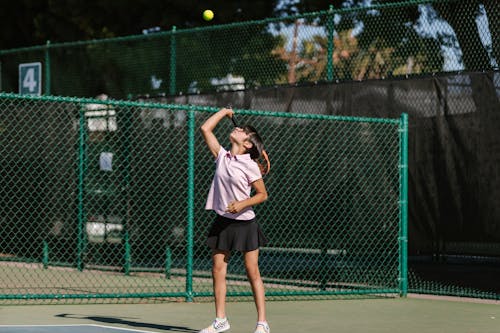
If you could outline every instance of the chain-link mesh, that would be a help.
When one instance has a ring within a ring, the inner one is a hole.
[[[38,98],[0,94],[0,156],[2,167],[0,179],[0,271],[1,283],[0,300],[7,301],[78,299],[82,300],[146,298],[150,300],[167,298],[200,299],[212,294],[210,253],[205,243],[207,229],[215,215],[203,208],[213,174],[213,160],[196,128],[216,109],[207,107],[46,97]],[[271,198],[256,208],[258,220],[271,242],[261,252],[261,270],[269,297],[293,297],[322,295],[404,293],[405,267],[404,219],[402,211],[401,132],[401,120],[302,115],[238,110],[239,121],[251,123],[260,130],[272,160],[272,172],[264,179]],[[228,295],[238,297],[252,295],[240,257],[236,252],[230,263]],[[231,122],[221,122],[216,132],[222,144],[227,143]]]
[[[246,88],[325,81],[378,79],[445,72],[496,70],[500,61],[498,36],[499,6],[495,1],[416,0],[363,7],[326,8],[322,11],[302,15],[194,29],[173,30],[151,35],[140,35],[95,41],[54,44],[21,49],[0,51],[1,73],[1,91],[18,93],[18,66],[22,63],[41,62],[43,69],[43,87],[45,94],[90,97],[105,93],[115,98],[125,99],[130,95],[159,94],[192,94],[217,90],[237,90]]]
[[[312,86],[285,87],[172,97],[151,97],[146,100],[201,105],[225,105],[229,103],[238,108],[243,108],[306,113],[392,118],[406,112],[410,118],[409,142],[409,291],[416,293],[500,299],[499,278],[500,242],[499,214],[500,182],[496,171],[499,159],[498,138],[500,99],[500,73],[496,72],[480,73],[457,73],[446,75],[424,77],[407,80],[371,80],[363,82],[347,82],[339,84],[319,84]]]
[[[266,295],[277,296],[323,292],[328,293],[371,293],[378,288],[381,292],[398,289],[399,173],[398,125],[394,123],[346,122],[326,118],[308,119],[263,117],[253,114],[240,118],[262,130],[272,161],[272,173],[264,179],[271,197],[268,202],[256,208],[259,222],[270,239],[270,244],[261,251],[260,268],[267,286]],[[245,280],[245,270],[240,257],[233,257],[228,272],[234,282],[227,288],[230,293],[249,293],[248,285],[240,282]],[[200,139],[197,150],[197,156],[204,156],[197,161],[197,173],[202,190],[209,187],[213,170],[205,161],[211,159]],[[200,210],[197,215],[196,234],[200,236],[198,244],[203,244],[209,222],[214,219],[211,214]],[[208,272],[210,266],[209,253],[204,245],[197,250],[200,260],[195,262],[195,269]],[[223,127],[218,134],[221,139],[228,135],[228,129]],[[206,192],[201,191],[196,201],[204,203]],[[206,284],[205,292],[209,292],[212,286]]]

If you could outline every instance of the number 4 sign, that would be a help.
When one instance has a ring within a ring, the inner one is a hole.
[[[25,63],[19,65],[19,94],[37,95],[41,95],[41,65],[40,61],[35,63]]]

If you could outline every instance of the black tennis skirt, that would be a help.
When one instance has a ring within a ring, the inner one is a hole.
[[[233,250],[242,251],[252,251],[267,244],[267,240],[255,219],[249,220],[237,220],[223,217],[218,214],[210,229],[208,235],[207,244],[211,249],[215,249],[227,251]]]

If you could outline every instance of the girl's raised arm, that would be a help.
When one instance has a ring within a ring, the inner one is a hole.
[[[209,149],[213,156],[217,157],[220,149],[220,145],[216,137],[213,133],[213,131],[217,124],[226,116],[231,118],[234,113],[232,109],[223,108],[219,111],[206,120],[204,124],[199,128]]]

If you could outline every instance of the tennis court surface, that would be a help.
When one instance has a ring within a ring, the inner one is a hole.
[[[7,333],[28,333],[32,332],[41,333],[61,333],[65,332],[80,333],[111,333],[134,332],[148,332],[146,331],[134,330],[114,327],[98,325],[13,325],[11,326],[0,326],[0,331]]]
[[[314,300],[302,301],[273,301],[267,303],[268,317],[273,333],[307,332],[334,333],[344,332],[349,333],[390,333],[394,332],[417,333],[500,333],[500,301],[477,302],[469,300],[427,299],[409,297],[407,298]],[[212,303],[196,303],[172,302],[157,304],[97,304],[75,305],[16,305],[0,306],[0,333],[43,333],[47,332],[60,333],[66,332],[75,333],[174,332],[196,332],[210,323],[215,309]],[[253,302],[228,302],[227,307],[227,314],[231,324],[230,333],[244,333],[253,332],[255,320],[255,311]]]

